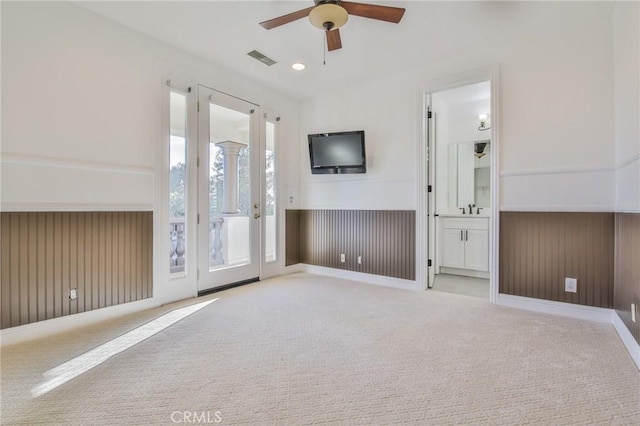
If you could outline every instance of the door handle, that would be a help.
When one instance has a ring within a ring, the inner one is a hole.
[[[463,238],[463,232],[465,231],[461,230],[461,241],[465,240]]]
[[[469,230],[465,231],[465,241],[468,241],[468,231]]]
[[[254,219],[258,219],[260,216],[260,214],[256,213],[253,215]]]

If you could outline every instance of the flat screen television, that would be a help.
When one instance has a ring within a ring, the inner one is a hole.
[[[351,131],[343,132],[312,134],[308,134],[308,140],[311,170],[312,174],[335,174],[366,173],[366,163],[364,131]]]

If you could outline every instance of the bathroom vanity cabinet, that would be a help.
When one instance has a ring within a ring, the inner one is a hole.
[[[489,272],[489,217],[475,217],[471,216],[465,217],[443,217],[441,221],[442,240],[441,249],[441,271],[455,274],[475,276],[485,276],[482,272]]]

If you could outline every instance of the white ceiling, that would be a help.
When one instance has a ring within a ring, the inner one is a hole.
[[[606,16],[610,14],[612,2],[590,3],[560,2],[505,2],[361,1],[406,8],[406,13],[399,25],[353,16],[341,30],[343,49],[326,53],[326,65],[323,65],[323,32],[310,24],[305,18],[272,30],[264,30],[258,23],[278,16],[312,6],[312,0],[285,1],[237,1],[183,1],[137,1],[75,2],[90,10],[273,88],[297,99],[302,99],[340,85],[348,86],[364,79],[372,79],[402,70],[428,66],[441,60],[489,48],[493,45],[533,36],[542,29],[560,28],[572,20]],[[268,67],[245,54],[255,48],[279,62],[275,65]],[[289,66],[296,61],[304,62],[308,68],[300,73],[292,71]]]

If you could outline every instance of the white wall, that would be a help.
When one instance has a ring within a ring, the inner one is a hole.
[[[617,2],[612,15],[614,56],[615,133],[616,163],[616,211],[640,211],[640,69],[639,63],[640,41],[640,7],[638,2]]]
[[[157,99],[152,69],[152,54],[144,40],[89,16],[75,6],[52,3],[35,3],[25,4],[2,2],[2,209],[29,209],[32,205],[56,208],[58,204],[104,207],[134,204],[151,209],[154,201],[154,182],[153,177],[154,155],[153,144],[158,108],[152,108]]]
[[[280,95],[227,71],[108,20],[70,3],[56,2],[22,3],[2,2],[2,104],[3,108],[2,147],[3,158],[2,201],[4,210],[15,204],[27,206],[31,203],[79,203],[90,205],[118,204],[153,205],[155,156],[159,138],[161,68],[173,67],[193,77],[198,81],[279,111],[294,132],[298,120],[295,103]],[[285,173],[284,181],[297,183],[297,169],[291,174]],[[288,151],[282,150],[281,155],[286,156]]]
[[[168,76],[194,85],[198,83],[235,95],[280,114],[279,185],[283,201],[298,195],[298,152],[291,140],[298,140],[299,130],[298,103],[223,68],[214,65],[106,19],[72,3],[60,2],[2,2],[2,210],[154,210],[156,238],[155,289],[164,302],[196,294],[194,280],[189,280],[194,289],[162,291],[179,284],[167,282],[168,261],[164,275],[164,248],[168,243],[168,229],[161,223],[166,207],[156,192],[165,172],[158,165],[167,140],[161,129],[163,96],[167,96],[165,80]],[[282,214],[280,232],[284,235]]]
[[[312,176],[309,171],[307,154],[301,150],[301,189],[303,206],[310,208],[361,208],[416,209],[416,159],[419,123],[417,93],[420,86],[467,71],[499,64],[501,187],[501,204],[504,209],[581,210],[611,210],[614,204],[613,95],[612,39],[611,22],[607,14],[587,12],[582,18],[580,5],[576,5],[566,22],[522,33],[503,33],[502,43],[487,46],[485,51],[470,50],[447,60],[434,61],[431,65],[317,96],[302,103],[301,134],[327,131],[365,129],[369,172],[361,177]],[[552,15],[555,10],[547,4],[539,6]]]
[[[322,95],[303,103],[300,144],[306,142],[306,134],[353,130],[365,130],[365,139],[367,162],[367,173],[348,175],[311,175],[308,148],[305,144],[300,153],[301,175],[301,205],[306,208],[384,209],[390,207],[397,209],[415,209],[415,183],[416,170],[415,158],[407,153],[405,147],[410,146],[415,142],[415,88],[408,84],[385,81],[371,83],[348,89],[344,92]]]
[[[449,143],[473,143],[473,142],[492,138],[492,129],[482,131],[478,130],[479,124],[479,119],[478,117],[480,113],[489,113],[491,108],[490,100],[486,99],[453,106],[450,107],[449,114],[450,139]],[[487,126],[491,127],[490,121],[487,121]]]
[[[578,26],[576,22],[568,23],[562,33],[541,33],[513,52],[502,62],[500,91],[501,117],[501,204],[504,209],[547,210],[612,210],[614,203],[613,189],[615,180],[614,173],[612,79],[612,33],[610,20],[605,16],[598,20],[589,20]]]

